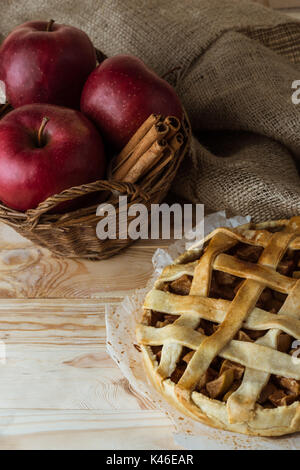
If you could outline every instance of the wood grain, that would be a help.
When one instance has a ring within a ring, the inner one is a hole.
[[[150,406],[143,399],[132,392],[127,381],[106,352],[105,337],[104,305],[95,301],[31,300],[1,300],[0,305],[0,338],[6,344],[6,363],[1,366],[0,397],[0,408],[30,408],[53,409],[96,409],[100,410],[119,409],[145,409]],[[18,387],[14,386],[18,377]]]
[[[0,299],[0,339],[4,340],[7,344],[22,344],[26,343],[35,344],[48,344],[52,346],[66,344],[86,344],[105,345],[105,333],[104,312],[105,304],[99,300],[79,299],[74,300],[66,299]]]
[[[159,412],[139,411],[112,411],[98,412],[85,410],[79,411],[67,411],[23,410],[8,410],[0,410],[0,450],[7,449],[11,450],[18,449],[104,449],[112,450],[120,449],[181,449],[174,443],[171,433],[170,421]]]
[[[0,449],[77,449],[176,448],[172,436],[172,426],[165,416],[152,408],[150,403],[134,391],[107,353],[104,315],[106,303],[118,303],[127,294],[138,287],[144,287],[152,270],[152,256],[156,248],[164,245],[159,241],[138,243],[118,256],[106,261],[95,262],[61,259],[27,241],[7,226],[0,224],[0,340],[4,341],[6,350],[6,362],[1,364],[0,399]]]
[[[106,352],[105,341],[104,302],[91,299],[1,299],[0,304],[0,323],[1,339],[5,341],[6,349],[6,363],[1,365],[0,398],[0,449],[148,449],[177,448],[172,439],[172,425],[162,413],[152,409],[149,403],[130,388],[129,384]]]
[[[56,257],[47,250],[38,247],[21,237],[4,224],[0,224],[0,298],[95,298],[120,299],[135,289],[144,287],[152,271],[152,256],[158,246],[167,246],[170,242],[162,243],[158,241],[137,243],[117,256],[98,262],[79,260],[73,260]]]

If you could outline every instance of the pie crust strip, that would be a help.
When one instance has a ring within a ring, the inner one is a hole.
[[[237,259],[226,254],[221,254],[216,259],[214,265],[214,269],[231,274],[232,275],[256,281],[264,286],[285,294],[289,293],[296,283],[296,280],[283,275],[273,270],[275,267],[271,269],[267,266],[263,266],[262,264],[255,264]],[[273,242],[271,242],[271,243],[273,247]],[[273,253],[275,255],[274,250]],[[264,251],[262,255],[264,255]]]
[[[273,374],[295,379],[300,381],[300,359],[278,351],[274,351],[268,347],[253,343],[235,340],[233,340],[221,350],[218,355],[223,358],[236,362],[246,367],[252,368]],[[190,328],[184,326],[178,327],[175,323],[159,328],[143,325],[138,325],[137,330],[137,338],[140,344],[151,346],[159,346],[177,343],[190,349],[196,351],[199,347],[208,337]]]
[[[202,240],[198,242],[189,249],[194,250],[216,236],[216,234],[222,233],[236,239],[237,241],[251,245],[265,247],[267,246],[272,235],[273,234],[265,230],[265,228],[272,228],[272,222],[265,223],[267,224],[262,224],[260,229],[243,228],[239,227],[232,229],[224,227],[217,228],[206,237]],[[290,244],[290,248],[294,250],[300,250],[300,235],[298,234]],[[286,226],[291,222],[288,220],[283,221],[273,221],[275,222],[273,226],[277,228],[280,224],[280,222],[285,222],[280,225]],[[256,224],[258,228],[260,224]]]
[[[268,382],[270,377],[270,373],[260,372],[257,370],[246,368],[241,386],[230,396],[227,402],[227,408],[229,416],[229,421],[232,423],[249,421],[254,418],[254,411],[256,402],[260,394],[264,387]],[[289,318],[294,318],[295,323],[300,320],[300,280],[299,280],[293,290],[287,298],[277,315],[286,318],[284,317],[289,314]],[[282,328],[278,329],[272,329],[263,337],[258,339],[255,343],[277,349],[278,336],[281,332]],[[294,334],[290,335],[298,339]],[[296,358],[293,358],[294,363]]]
[[[209,248],[199,261],[189,264],[188,268],[192,268],[192,274],[196,273],[203,270],[207,273],[207,279],[201,279],[203,283],[192,283],[190,294],[193,295],[208,295],[208,291],[210,286],[210,280],[213,262],[216,257],[219,253],[228,249],[235,245],[236,241],[226,235],[220,234],[215,237],[210,244]],[[174,343],[163,345],[160,363],[156,373],[163,379],[171,376],[174,370],[182,352],[182,345],[176,344],[176,340]],[[201,318],[187,312],[174,322],[173,326],[176,328],[179,327],[188,327],[194,330],[200,322]]]
[[[195,324],[199,324],[199,319],[203,319],[217,323],[221,323],[225,320],[226,313],[231,303],[230,301],[196,296],[183,296],[153,289],[146,296],[144,307],[156,311],[172,315],[189,315],[195,318]],[[288,306],[286,315],[277,314],[273,314],[259,308],[255,307],[243,323],[243,328],[260,331],[277,328],[294,337],[300,340],[300,315],[299,319],[292,315],[292,306],[289,310]],[[175,324],[179,325],[179,321]]]
[[[230,423],[244,422],[253,420],[256,413],[254,413],[256,402],[259,397],[261,392],[268,382],[271,374],[261,372],[256,369],[246,368],[242,383],[238,389],[230,396],[227,402],[228,419]],[[270,251],[270,266],[276,269],[278,263],[289,247],[292,241],[295,237],[295,233],[285,233],[289,231],[289,224],[284,231],[274,234],[269,246],[265,249]],[[291,300],[287,301],[289,297],[293,296],[293,292],[297,292],[299,284],[297,280],[289,290],[290,293],[285,302],[278,313],[282,317],[288,314],[290,317],[295,318],[295,304]],[[263,337],[258,339],[256,343],[270,348],[277,349],[277,342],[281,329],[272,329]]]
[[[243,261],[240,263],[235,263],[232,270],[235,275],[241,274],[241,269],[243,272],[243,278],[249,270],[252,278],[245,280],[237,292],[235,297],[231,303],[224,320],[217,331],[203,341],[193,356],[177,385],[178,397],[181,401],[187,401],[187,389],[191,392],[195,389],[200,379],[205,373],[213,360],[220,352],[234,337],[241,328],[244,321],[255,306],[257,301],[265,287],[265,273],[260,272],[256,265],[247,262],[247,267]],[[208,271],[212,269],[212,262],[208,268],[204,263],[201,270],[199,268],[203,259],[210,250],[211,246],[219,235],[216,235],[211,241],[207,251],[200,260],[195,272],[192,285],[202,283],[204,279],[210,279]],[[231,264],[237,261],[230,256],[222,254],[215,259],[213,265],[223,270],[225,265],[229,271]],[[259,261],[262,266],[266,258],[270,258],[266,248],[262,254]],[[272,242],[273,237],[271,235],[268,247]],[[202,293],[202,295],[208,295],[208,291]],[[221,262],[216,261],[221,258]]]
[[[175,388],[178,399],[183,402],[191,401],[189,394],[195,389],[201,378],[205,373],[213,360],[220,352],[234,337],[241,328],[244,321],[255,306],[262,292],[266,286],[270,284],[278,289],[286,292],[295,285],[295,281],[279,274],[270,269],[278,265],[284,254],[294,234],[287,234],[279,232],[271,235],[269,242],[260,257],[257,265],[241,261],[224,254],[218,256],[213,264],[223,270],[225,265],[230,274],[241,275],[247,278],[240,287],[227,312],[225,319],[216,331],[202,342],[188,364],[183,374]],[[196,274],[197,266],[194,277],[193,283],[204,277],[204,271]],[[209,251],[211,245],[217,237],[217,235],[211,242],[207,251]],[[221,260],[218,265],[218,259]],[[271,359],[270,354],[267,355]]]

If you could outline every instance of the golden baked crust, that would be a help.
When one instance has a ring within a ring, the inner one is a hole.
[[[137,338],[142,350],[146,369],[151,381],[170,403],[189,416],[213,427],[256,436],[277,436],[300,431],[300,359],[293,349],[295,342],[300,339],[300,216],[290,219],[254,225],[250,224],[233,229],[219,228],[206,238],[203,249],[195,247],[181,256],[174,264],[166,268],[145,300],[143,321],[137,328]]]

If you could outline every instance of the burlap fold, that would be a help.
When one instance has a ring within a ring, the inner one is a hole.
[[[138,55],[161,75],[175,67],[181,68],[167,78],[176,88],[191,119],[194,135],[192,152],[184,162],[172,188],[177,194],[191,201],[204,203],[207,210],[227,209],[231,213],[250,214],[255,221],[285,217],[300,213],[300,188],[297,164],[300,160],[300,106],[292,103],[292,82],[300,78],[300,24],[285,16],[257,4],[242,0],[83,0],[2,0],[1,7],[0,30],[4,36],[17,24],[33,18],[51,19],[79,26],[89,34],[94,42],[105,54],[130,53]]]

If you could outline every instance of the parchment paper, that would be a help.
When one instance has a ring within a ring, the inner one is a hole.
[[[154,253],[153,260],[154,272],[145,289],[137,290],[131,297],[126,297],[120,306],[116,308],[108,304],[106,308],[107,351],[120,368],[132,387],[150,403],[167,414],[174,426],[174,439],[177,444],[189,450],[203,449],[222,450],[235,450],[239,449],[250,450],[258,449],[263,450],[300,450],[300,434],[278,438],[252,437],[211,428],[191,419],[180,413],[165,401],[152,386],[148,381],[143,365],[141,352],[135,346],[137,342],[135,335],[136,324],[140,321],[143,311],[142,307],[145,296],[165,266],[169,265],[178,255],[184,252],[186,241],[182,240],[175,243],[166,251],[159,249]],[[204,222],[205,235],[220,226],[234,227],[250,221],[250,217],[234,217],[230,219],[226,218],[225,212],[218,212],[205,217]]]

